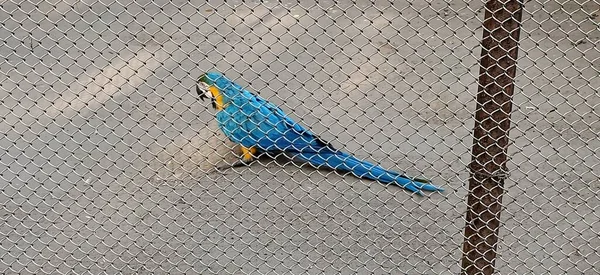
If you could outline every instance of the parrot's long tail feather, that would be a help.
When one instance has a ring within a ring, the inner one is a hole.
[[[423,179],[411,179],[392,171],[387,170],[377,165],[359,159],[349,154],[338,151],[327,151],[329,152],[309,153],[295,153],[293,158],[308,162],[317,167],[326,167],[340,171],[348,171],[360,178],[365,178],[378,181],[385,184],[394,183],[412,192],[422,195],[421,190],[428,191],[443,191],[443,188],[430,184],[430,181]]]

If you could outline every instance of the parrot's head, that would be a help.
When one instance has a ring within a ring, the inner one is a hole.
[[[231,102],[234,97],[242,91],[242,87],[236,84],[224,76],[223,74],[215,72],[209,72],[200,76],[196,90],[201,99],[210,99],[213,107],[218,110],[221,110],[227,106]]]

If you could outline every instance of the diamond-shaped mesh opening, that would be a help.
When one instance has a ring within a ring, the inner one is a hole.
[[[196,274],[455,274],[460,272],[478,80],[484,6],[482,1],[196,1],[7,1],[0,2],[0,103],[0,273],[47,274],[183,273]],[[599,230],[600,75],[600,1],[534,0],[524,2],[511,121],[508,170],[504,188],[496,270],[501,274],[599,274]],[[354,177],[349,173],[320,169],[281,157],[264,157],[248,166],[219,170],[214,168],[238,161],[240,149],[219,130],[211,104],[198,98],[195,89],[199,75],[215,70],[276,105],[297,122],[337,148],[362,159],[412,177],[426,178],[446,190],[418,196],[399,187]]]

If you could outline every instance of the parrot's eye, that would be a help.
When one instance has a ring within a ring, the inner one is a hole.
[[[206,83],[202,82],[201,81],[199,85],[200,87],[203,91],[208,91],[209,89],[209,85]]]

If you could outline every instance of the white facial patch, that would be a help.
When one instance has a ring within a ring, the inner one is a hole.
[[[203,90],[206,97],[211,98],[213,98],[213,96],[211,92],[210,93],[209,85],[203,82],[200,82],[199,85],[201,90]]]

